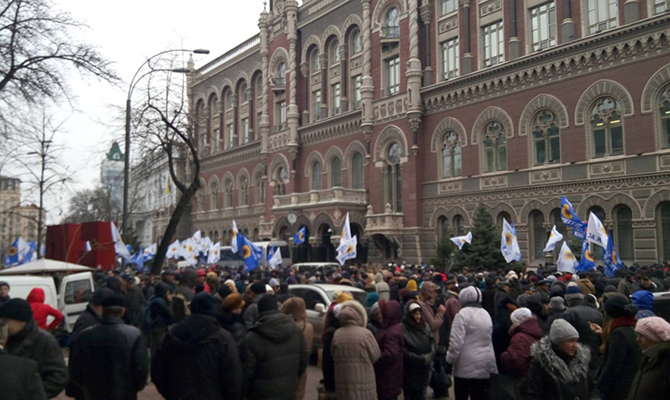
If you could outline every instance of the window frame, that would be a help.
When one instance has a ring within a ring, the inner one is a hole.
[[[532,6],[528,10],[528,41],[531,52],[541,51],[557,45],[558,32],[556,18],[556,5],[555,1],[551,1]],[[546,29],[547,37],[542,39],[542,24],[546,24]],[[537,19],[537,29],[535,29],[534,24]],[[537,30],[537,40],[535,33]],[[552,21],[553,14],[553,23]]]
[[[660,148],[664,150],[670,149],[670,84],[667,84],[660,90],[656,100],[657,119],[660,143]]]
[[[624,110],[622,103],[614,97],[609,95],[603,95],[594,100],[588,109],[590,117],[588,124],[588,135],[591,145],[591,158],[595,159],[620,156],[625,155],[625,132],[624,127],[625,123],[623,114]],[[604,107],[607,100],[611,101],[616,105],[612,108],[617,110],[618,117],[612,117],[611,112],[609,117],[616,118],[609,121],[608,125],[602,117],[607,115],[602,112],[595,112],[599,108]],[[604,151],[601,153],[597,151],[597,147],[603,147],[597,143],[602,140],[597,136],[602,136]],[[614,147],[615,141],[621,141],[621,146],[619,151],[613,151]],[[601,122],[596,122],[599,120],[594,120],[596,113]],[[621,132],[612,132],[613,129],[617,129]]]
[[[401,78],[400,55],[396,55],[392,57],[384,60],[384,70],[385,78],[384,76],[385,88],[385,96],[392,96],[398,94],[400,91]]]
[[[460,69],[459,38],[456,36],[444,41],[440,43],[441,53],[442,81],[459,77],[460,73],[459,74]]]
[[[556,114],[553,110],[545,108],[535,113],[531,119],[531,130],[530,135],[532,143],[532,154],[533,166],[539,166],[551,164],[561,164],[561,149],[560,130],[558,118]],[[552,118],[547,122],[540,121],[542,114],[551,114]],[[558,159],[553,159],[553,153],[554,147],[553,138],[558,142],[554,145],[557,146]],[[538,149],[540,145],[544,148],[544,160],[540,161]],[[542,133],[541,137],[535,134],[538,133]],[[555,133],[551,132],[552,128],[555,129]]]
[[[617,28],[619,25],[619,9],[618,0],[588,0],[583,5],[584,14],[583,16],[585,37],[588,36],[604,32],[611,29]],[[600,10],[600,5],[601,1],[607,2],[606,10]],[[590,20],[593,13],[594,20]],[[615,6],[615,10],[611,9]],[[604,18],[602,18],[604,13]]]
[[[342,187],[342,160],[338,157],[334,157],[330,163],[330,188],[338,187]]]
[[[505,62],[505,50],[504,25],[502,19],[488,24],[481,27],[482,43],[481,58],[482,67],[485,68],[496,66]],[[492,52],[493,48],[491,45],[494,39],[497,39],[497,50],[495,54]]]
[[[459,136],[454,130],[449,130],[442,135],[441,144],[442,142],[440,161],[440,179],[450,179],[462,177],[462,144]],[[447,158],[449,165],[449,174],[446,173]],[[455,140],[448,140],[451,138],[455,138]]]
[[[493,120],[486,124],[482,133],[483,167],[484,173],[494,173],[507,171],[507,151],[506,147],[507,143],[507,139],[504,126],[499,120]],[[492,125],[498,125],[500,129],[496,136],[496,140],[492,140],[487,132]],[[501,138],[504,148],[500,147],[500,140]],[[487,146],[487,141],[491,142],[492,146]],[[491,154],[489,155],[488,147],[491,149]],[[488,161],[490,156],[492,159],[490,163]],[[504,153],[504,160],[502,160],[502,156]],[[491,168],[489,168],[489,164],[491,164]]]
[[[323,172],[321,163],[317,160],[312,162],[310,173],[311,171],[311,176],[310,189],[313,191],[318,191],[322,190],[322,172]]]
[[[351,177],[352,177],[350,185],[352,189],[364,189],[364,175],[365,159],[362,153],[357,151],[352,155],[351,162]],[[360,160],[360,176],[356,176],[358,175],[356,157],[358,156]],[[360,185],[357,184],[360,180]]]

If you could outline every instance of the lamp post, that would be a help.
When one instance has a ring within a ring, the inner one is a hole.
[[[210,51],[205,49],[196,49],[192,50],[184,49],[173,49],[160,52],[150,57],[142,63],[135,73],[130,83],[126,102],[125,135],[124,179],[122,233],[125,240],[128,240],[127,236],[128,232],[128,205],[129,183],[130,159],[130,138],[131,110],[132,112],[131,100],[132,92],[139,81],[144,77],[156,71],[152,70],[138,77],[142,69],[153,59],[165,54],[175,52],[186,52],[198,54],[209,54]],[[191,71],[183,68],[166,70],[178,73],[187,73]]]

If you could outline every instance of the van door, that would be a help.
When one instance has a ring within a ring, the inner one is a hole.
[[[85,311],[94,290],[93,278],[91,272],[83,272],[64,276],[61,281],[59,295],[58,308],[64,315],[67,328],[70,333],[79,316]]]

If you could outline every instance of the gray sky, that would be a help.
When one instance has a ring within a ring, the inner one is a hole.
[[[113,139],[123,144],[123,122],[117,119],[123,116],[111,105],[124,109],[128,85],[134,73],[147,58],[161,51],[176,48],[206,48],[212,52],[207,56],[195,55],[196,68],[215,58],[258,32],[258,18],[263,8],[263,0],[192,0],[185,2],[170,0],[119,0],[111,2],[93,0],[54,0],[64,10],[70,12],[72,16],[88,25],[90,29],[80,34],[87,42],[98,47],[105,56],[115,62],[114,67],[124,81],[118,89],[91,79],[82,80],[75,72],[69,82],[78,99],[74,105],[79,111],[74,112],[68,107],[62,107],[56,114],[56,120],[65,120],[64,133],[54,141],[65,146],[64,162],[70,169],[76,172],[72,186],[77,189],[94,187],[100,180],[100,164]],[[61,221],[61,212],[66,213],[70,193],[63,193],[47,200],[48,222],[52,224]]]

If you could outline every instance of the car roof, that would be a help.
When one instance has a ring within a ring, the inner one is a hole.
[[[338,290],[342,291],[357,292],[361,292],[365,293],[365,291],[359,288],[344,285],[330,284],[325,284],[315,283],[313,284],[297,284],[289,285],[289,289],[292,288],[311,288],[316,287],[320,288],[325,291],[329,292],[333,292]]]

